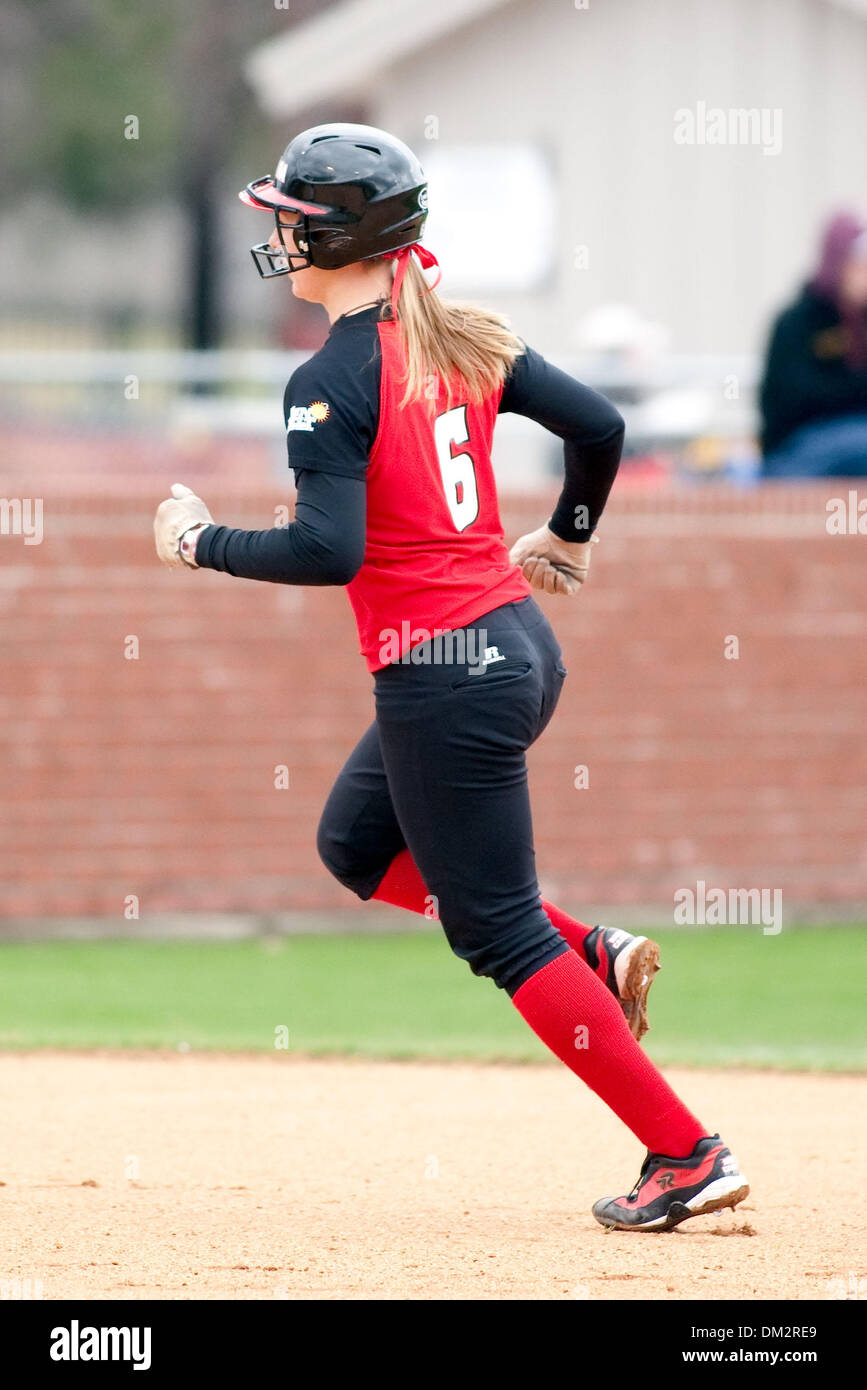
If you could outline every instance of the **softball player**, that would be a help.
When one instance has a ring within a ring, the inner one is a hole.
[[[690,1113],[639,1046],[659,947],[642,937],[578,922],[540,896],[536,875],[525,754],[553,716],[566,673],[559,644],[532,591],[576,596],[587,575],[595,530],[620,462],[624,421],[605,399],[557,369],[510,331],[506,318],[475,306],[442,301],[422,273],[437,261],[420,243],[429,204],[424,172],[411,150],[384,131],[358,125],[327,123],[301,133],[286,148],[273,177],[259,178],[239,195],[246,204],[274,214],[276,229],[251,252],[262,277],[288,275],[295,296],[325,306],[331,326],[325,346],[293,373],[283,397],[289,459],[297,489],[296,517],[290,526],[252,532],[215,524],[203,501],[178,483],[156,512],[155,535],[161,561],[271,582],[345,586],[357,621],[361,649],[373,678],[375,718],[337,778],[318,827],[318,850],[330,873],[359,896],[429,913],[433,904],[453,952],[505,991],[536,1035],[620,1117],[648,1151],[632,1193],[596,1202],[592,1212],[604,1227],[667,1230],[688,1217],[738,1204],[750,1190],[729,1150]],[[564,440],[563,490],[550,521],[506,550],[490,456],[494,425],[503,411],[529,416]]]

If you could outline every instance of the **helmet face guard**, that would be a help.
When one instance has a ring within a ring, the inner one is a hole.
[[[274,188],[271,176],[264,176],[248,185],[239,196],[248,206],[274,212],[279,245],[276,249],[267,241],[249,248],[258,272],[263,279],[290,274],[314,264],[311,255],[311,235],[310,218],[311,214],[322,220],[319,225],[328,228],[327,215],[332,210],[323,205],[308,204],[287,197]]]
[[[289,253],[281,249],[276,251],[267,241],[250,247],[250,253],[253,259],[260,277],[266,279],[292,273],[303,267],[299,265],[290,266]]]
[[[251,247],[250,251],[260,276],[264,279],[294,273],[312,264],[309,251],[309,232],[305,215],[299,213],[297,221],[284,221],[286,213],[276,212],[275,217],[279,245],[276,249],[267,241]]]

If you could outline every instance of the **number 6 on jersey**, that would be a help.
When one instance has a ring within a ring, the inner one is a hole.
[[[436,418],[434,425],[435,445],[441,473],[446,501],[457,531],[463,531],[476,520],[479,512],[479,504],[474,461],[468,451],[452,455],[451,445],[467,443],[469,439],[466,417],[466,405],[460,405],[445,412]]]

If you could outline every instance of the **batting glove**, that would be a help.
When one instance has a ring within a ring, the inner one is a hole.
[[[158,506],[154,522],[154,534],[158,558],[168,566],[186,565],[187,561],[182,557],[180,546],[183,534],[193,528],[214,523],[205,503],[191,489],[178,482],[171,487],[172,497],[165,500]]]
[[[572,543],[561,540],[546,525],[520,538],[510,550],[511,562],[519,566],[532,588],[551,594],[575,595],[588,576],[591,554],[591,545],[599,541],[594,534],[587,543]]]

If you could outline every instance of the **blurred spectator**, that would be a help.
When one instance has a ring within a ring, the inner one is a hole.
[[[796,300],[778,316],[773,328],[759,397],[763,423],[761,439],[765,477],[867,476],[867,224],[846,212],[832,217],[824,232],[819,267]]]

